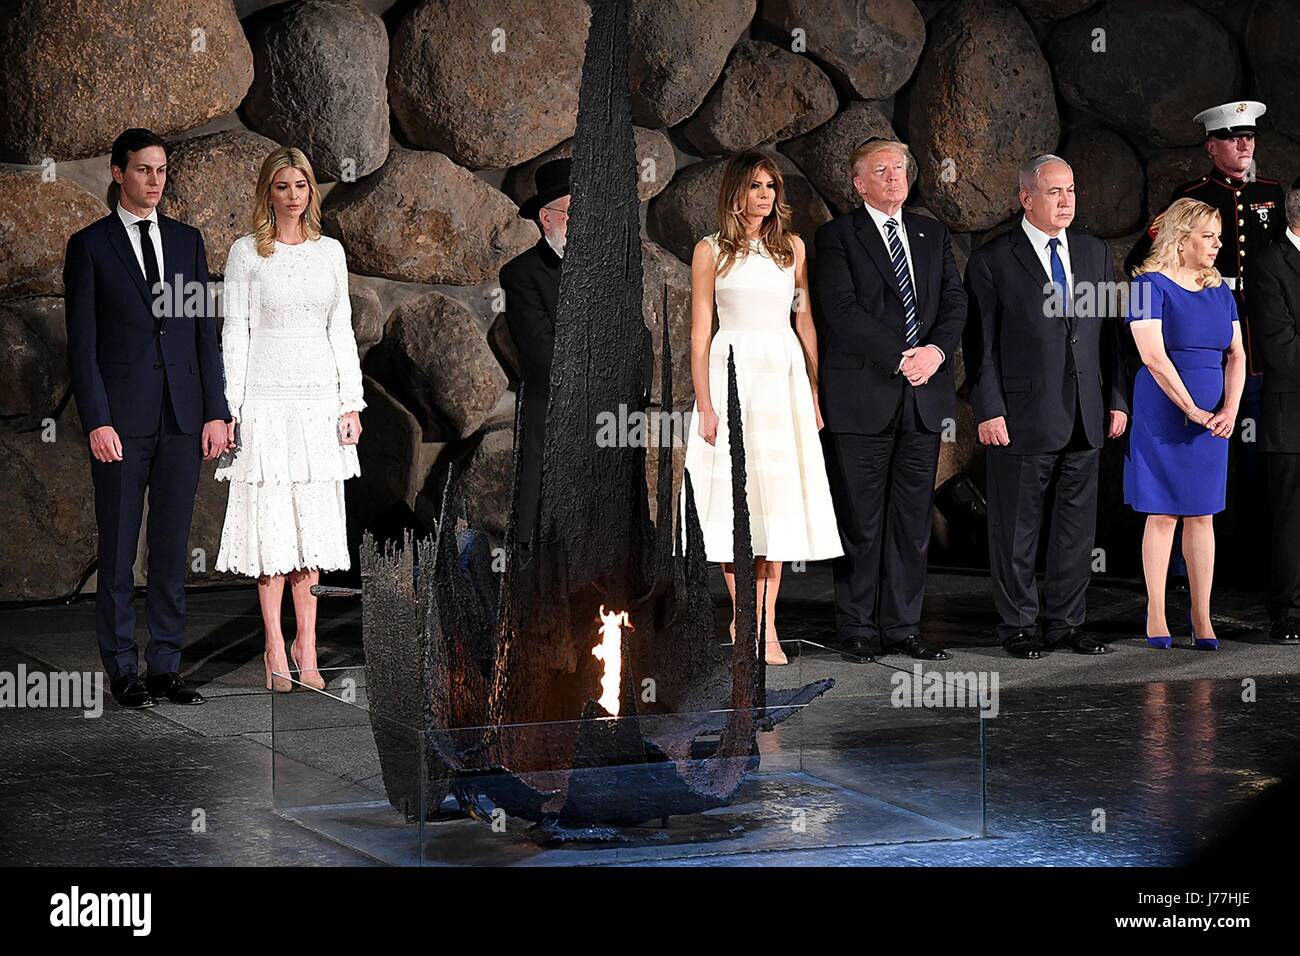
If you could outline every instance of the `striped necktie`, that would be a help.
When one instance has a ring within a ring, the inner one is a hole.
[[[897,229],[897,222],[892,218],[888,218],[885,222],[891,260],[902,297],[906,315],[905,334],[906,341],[909,347],[916,347],[919,343],[919,327],[916,320],[916,313],[914,289],[905,254]]]

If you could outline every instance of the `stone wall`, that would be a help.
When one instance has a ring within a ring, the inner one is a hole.
[[[326,230],[346,245],[367,392],[361,478],[348,483],[349,513],[357,527],[387,520],[400,502],[422,517],[435,513],[449,460],[471,455],[469,519],[497,536],[505,529],[514,398],[483,337],[501,301],[496,279],[501,264],[536,241],[536,228],[516,215],[538,163],[570,151],[588,9],[584,0],[237,0],[10,0],[0,25],[0,338],[0,600],[53,599],[93,585],[95,534],[87,453],[69,394],[60,269],[67,236],[108,211],[108,146],[125,125],[150,126],[175,145],[162,211],[203,229],[213,276],[220,276],[229,244],[248,229],[257,169],[275,143],[303,147],[324,186]],[[805,235],[855,202],[846,166],[852,146],[873,134],[909,141],[919,162],[911,200],[952,228],[959,259],[1015,218],[1017,165],[1037,151],[1061,151],[1077,170],[1080,223],[1109,240],[1119,259],[1174,185],[1206,169],[1196,111],[1244,95],[1269,102],[1258,151],[1262,174],[1290,183],[1300,169],[1300,67],[1290,27],[1300,21],[1300,0],[633,0],[631,81],[642,204],[646,306],[662,361],[657,319],[667,286],[676,397],[689,409],[689,251],[712,228],[720,165],[730,153],[756,147],[770,151],[784,172],[798,230]],[[238,580],[212,572],[227,493],[205,466],[192,536],[194,582]],[[1101,541],[1131,550],[1135,524],[1119,501],[1116,453],[1107,451]],[[967,406],[955,442],[945,444],[939,478],[982,471]]]

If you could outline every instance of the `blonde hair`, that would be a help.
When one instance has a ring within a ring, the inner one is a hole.
[[[766,172],[772,176],[775,196],[772,209],[761,224],[758,238],[774,261],[783,268],[789,268],[794,262],[794,233],[791,229],[792,210],[785,200],[784,179],[773,160],[759,152],[747,152],[734,157],[725,166],[719,190],[717,243],[720,255],[715,269],[718,276],[725,275],[736,261],[749,255],[749,243],[746,233],[745,213],[750,185],[758,171]]]
[[[918,168],[914,158],[907,145],[899,141],[881,138],[871,138],[859,145],[852,154],[850,165],[850,171],[851,177],[859,175],[859,165],[877,153],[887,149],[900,153],[904,159],[909,187],[914,184]]]
[[[1180,266],[1180,244],[1203,223],[1212,220],[1222,221],[1218,210],[1203,202],[1189,198],[1180,198],[1173,203],[1153,221],[1152,227],[1156,232],[1152,247],[1146,258],[1134,271],[1134,277],[1144,273],[1171,270]],[[1222,284],[1222,277],[1216,268],[1211,266],[1198,272],[1197,278],[1203,288],[1212,288]]]
[[[292,168],[302,172],[308,184],[310,199],[302,215],[302,222],[305,238],[311,240],[319,239],[321,232],[321,203],[320,190],[310,163],[304,153],[296,147],[279,147],[268,155],[261,168],[255,195],[253,215],[253,232],[259,257],[268,257],[273,253],[276,239],[276,225],[270,197],[271,186],[275,177],[282,169]]]

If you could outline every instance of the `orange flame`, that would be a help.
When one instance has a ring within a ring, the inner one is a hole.
[[[606,613],[604,605],[600,606],[600,618],[603,622],[600,631],[602,641],[592,648],[592,655],[604,663],[604,673],[600,681],[602,690],[598,703],[612,716],[619,716],[619,694],[621,679],[621,652],[622,626],[631,627],[627,611]]]

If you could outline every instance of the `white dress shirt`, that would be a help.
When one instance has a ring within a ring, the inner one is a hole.
[[[1062,229],[1056,237],[1050,236],[1035,226],[1026,218],[1022,218],[1022,228],[1035,251],[1049,281],[1052,277],[1049,242],[1053,238],[1060,239],[1057,249],[1066,276],[1068,291],[1072,294],[1074,283],[1066,230]]]
[[[888,254],[892,256],[889,237],[885,224],[887,220],[893,219],[896,224],[895,231],[903,248],[909,275],[912,282],[914,302],[916,301],[916,276],[906,229],[903,223],[901,207],[895,214],[891,215],[872,206],[864,201],[864,207],[875,224],[881,236]],[[939,352],[942,361],[946,360],[946,355],[940,347],[932,344],[927,345]]]
[[[124,225],[142,274],[147,276],[141,243],[140,229],[135,224],[143,219],[128,211],[119,203],[117,207],[117,213]],[[151,224],[149,231],[158,265],[160,280],[165,281],[166,272],[164,266],[163,250],[156,206],[147,217]]]

